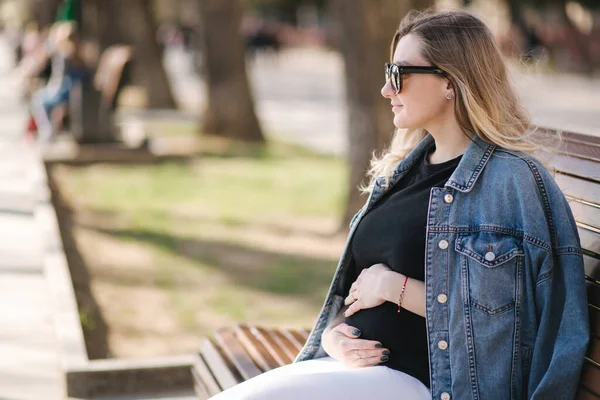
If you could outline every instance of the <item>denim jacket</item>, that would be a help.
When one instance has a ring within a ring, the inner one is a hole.
[[[475,136],[444,188],[431,188],[427,220],[425,254],[426,318],[432,398],[444,400],[543,399],[574,399],[589,336],[586,293],[582,253],[576,224],[566,199],[550,174],[535,158],[490,144]],[[343,298],[335,292],[351,260],[349,244],[357,225],[386,191],[379,177],[365,205],[352,220],[347,241],[322,309],[307,341],[295,362],[327,356],[321,345],[321,334],[343,306]],[[389,189],[411,168],[434,139],[429,133],[397,167],[389,183]]]

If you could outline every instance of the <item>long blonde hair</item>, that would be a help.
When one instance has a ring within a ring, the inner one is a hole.
[[[548,147],[541,144],[539,136],[533,130],[529,130],[530,120],[528,114],[519,102],[515,91],[510,83],[507,69],[491,32],[482,21],[470,13],[459,10],[452,10],[438,13],[411,11],[402,21],[391,43],[390,60],[393,60],[393,54],[400,39],[404,36],[410,34],[417,36],[422,43],[422,56],[430,63],[445,71],[455,91],[455,113],[459,124],[463,131],[478,135],[485,141],[510,150],[520,151],[529,154]],[[388,149],[380,156],[374,156],[368,175],[370,179],[369,185],[361,189],[366,192],[371,191],[377,178],[383,176],[387,184],[397,164],[408,155],[427,133],[424,129],[399,129],[395,133]]]

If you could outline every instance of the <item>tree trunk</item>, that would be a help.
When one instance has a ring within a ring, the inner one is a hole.
[[[246,71],[245,50],[243,39],[240,33],[241,21],[241,8],[238,0],[198,0],[200,23],[200,33],[202,52],[204,56],[206,79],[208,91],[208,100],[207,107],[203,114],[201,125],[201,132],[251,142],[264,142],[264,137],[255,111],[254,104]]]
[[[133,78],[134,83],[144,88],[148,95],[148,108],[175,108],[176,106],[167,75],[162,62],[162,56],[156,35],[157,29],[149,0],[103,0],[101,7],[106,7],[100,15],[101,43],[102,48],[118,43],[131,45],[134,49]]]
[[[348,161],[350,168],[350,184],[341,229],[346,229],[351,218],[364,201],[356,187],[365,182],[365,176],[374,150],[378,152],[388,146],[394,131],[393,118],[389,104],[380,94],[380,89],[384,83],[384,64],[389,58],[389,48],[391,40],[402,18],[411,6],[396,0],[356,0],[350,8],[345,0],[333,0],[333,9],[337,18],[337,38],[345,63],[345,70],[349,126],[349,136]]]
[[[31,18],[36,21],[40,29],[48,27],[54,23],[56,19],[58,10],[63,0],[30,0],[28,1]]]
[[[590,52],[589,37],[578,29],[570,19],[566,13],[567,0],[553,0],[552,4],[557,10],[562,23],[565,28],[566,32],[568,49],[578,64],[575,68],[579,72],[588,74],[592,77],[593,71],[593,64]]]
[[[429,8],[433,8],[435,5],[435,0],[412,0],[412,8],[420,10],[428,9]]]

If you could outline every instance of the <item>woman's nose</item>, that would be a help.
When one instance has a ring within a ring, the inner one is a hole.
[[[386,80],[386,82],[382,88],[381,91],[381,95],[385,98],[391,98],[394,94],[392,89],[391,86],[390,80]]]

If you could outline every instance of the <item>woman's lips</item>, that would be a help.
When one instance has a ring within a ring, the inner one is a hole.
[[[403,106],[401,105],[397,106],[399,105],[394,106],[392,107],[392,111],[399,111]]]

